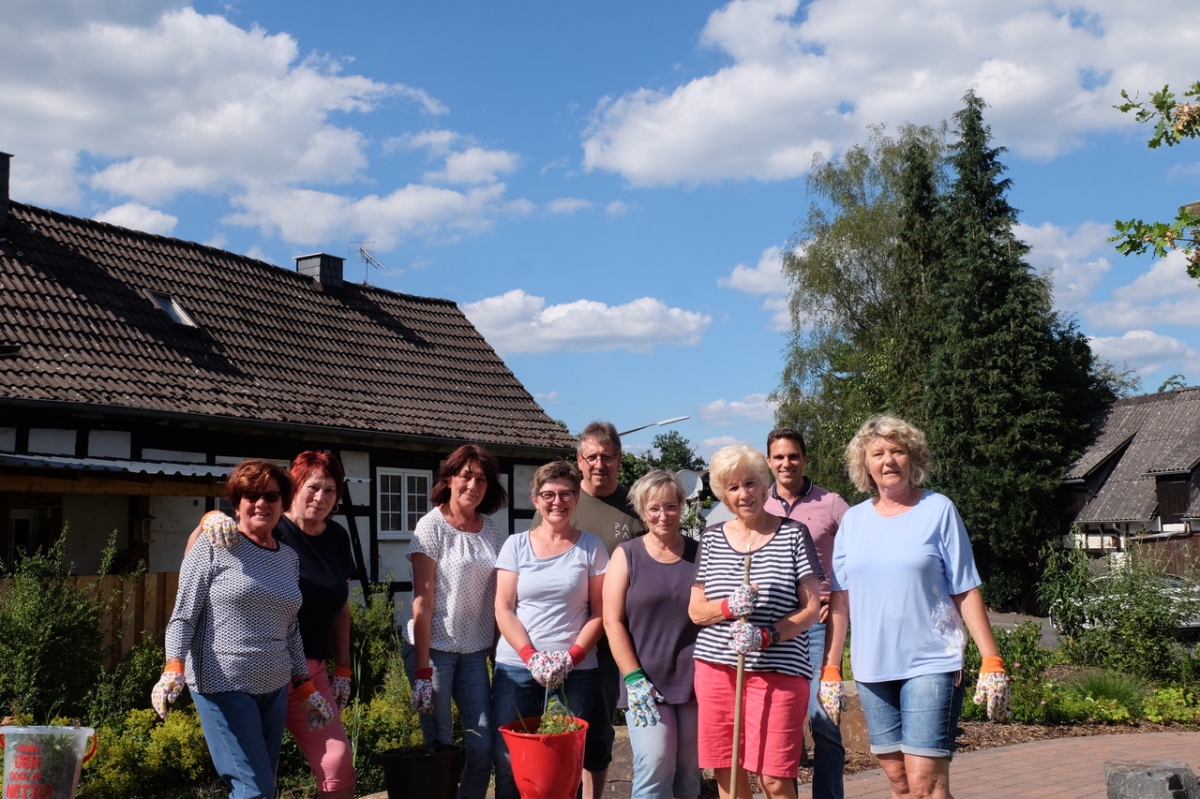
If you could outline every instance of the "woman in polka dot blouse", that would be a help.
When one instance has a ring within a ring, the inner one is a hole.
[[[417,523],[408,551],[413,573],[412,602],[403,610],[404,658],[413,686],[413,707],[418,711],[425,744],[452,743],[451,697],[456,703],[465,734],[466,762],[458,793],[459,799],[484,799],[491,778],[493,729],[487,657],[496,637],[493,608],[496,586],[495,563],[505,538],[489,515],[507,504],[507,495],[500,483],[497,459],[480,445],[465,445],[451,453],[438,470],[430,498],[435,507]]]

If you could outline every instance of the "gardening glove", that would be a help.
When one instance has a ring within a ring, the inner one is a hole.
[[[531,676],[544,688],[556,688],[562,681],[563,675],[558,674],[556,660],[551,657],[552,653],[535,652],[526,660]]]
[[[306,678],[303,682],[294,686],[294,690],[305,703],[304,708],[310,730],[323,729],[333,716],[333,711],[328,702],[316,689],[311,679]]]
[[[1010,689],[1002,658],[998,656],[989,656],[983,658],[973,702],[978,705],[986,703],[987,716],[990,721],[1002,722],[1008,720],[1010,709]]]
[[[339,711],[344,710],[348,704],[351,696],[351,677],[352,673],[350,669],[342,666],[335,665],[330,683],[331,688],[335,701],[338,706]]]
[[[201,524],[202,532],[208,539],[213,548],[230,549],[238,539],[239,534],[236,521],[221,511],[215,510],[207,513],[202,517]]]
[[[581,647],[572,646],[570,650],[550,652],[548,656],[553,664],[556,679],[555,684],[562,684],[568,675],[579,662],[581,662],[585,653]]]
[[[159,716],[164,719],[167,713],[167,705],[177,700],[185,684],[183,669],[183,661],[179,659],[173,659],[168,661],[158,682],[152,690],[151,699],[153,707]]]
[[[433,700],[433,667],[418,669],[414,672],[414,681],[411,700],[412,709],[416,712],[422,714],[430,714],[434,713]]]
[[[731,595],[721,602],[721,612],[725,619],[732,619],[743,616],[748,616],[753,610],[756,604],[758,596],[758,589],[756,585],[743,585],[737,587]]]
[[[840,725],[840,716],[845,707],[845,699],[843,688],[841,670],[840,666],[823,666],[821,672],[821,677],[818,695],[818,701],[828,718],[836,725]]]
[[[634,725],[639,727],[656,726],[661,718],[656,706],[657,702],[665,701],[664,697],[656,690],[646,677],[643,670],[639,668],[624,677],[628,699],[627,719]]]
[[[746,622],[736,621],[731,626],[731,647],[734,652],[741,655],[766,648],[769,644],[769,634],[766,628],[756,626]]]

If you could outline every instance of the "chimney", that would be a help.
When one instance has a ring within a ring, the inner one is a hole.
[[[10,161],[12,157],[11,154],[0,152],[0,230],[2,230],[6,221],[9,207]]]
[[[331,289],[341,288],[343,281],[343,270],[344,258],[321,253],[316,254],[296,257],[297,271],[301,274],[310,277],[324,288]]]

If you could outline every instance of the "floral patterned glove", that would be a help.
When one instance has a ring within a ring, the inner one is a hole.
[[[732,619],[743,616],[748,616],[753,610],[756,604],[758,596],[758,589],[756,585],[743,585],[737,587],[731,595],[722,601],[721,612],[726,619]]]
[[[434,713],[433,700],[433,667],[422,669],[417,669],[414,674],[414,681],[411,700],[412,709],[416,712],[422,714],[430,714]]]
[[[547,653],[547,656],[553,665],[555,681],[553,685],[559,685],[563,683],[570,672],[582,657],[576,660],[571,651],[563,650]]]
[[[151,699],[153,708],[161,718],[165,719],[168,703],[174,703],[178,698],[185,684],[182,661],[177,659],[169,660],[158,682],[152,690]]]
[[[557,661],[551,657],[554,653],[534,652],[526,661],[532,677],[544,688],[555,688],[562,682],[563,676],[557,672]]]
[[[335,665],[330,683],[334,698],[339,710],[344,710],[348,704],[351,696],[351,679],[352,673],[350,669],[342,666]]]
[[[229,549],[235,544],[239,536],[236,521],[221,511],[215,510],[207,513],[202,517],[201,524],[202,531],[214,548]]]
[[[983,658],[973,702],[978,705],[986,703],[987,716],[990,721],[1002,722],[1008,720],[1010,708],[1010,689],[1002,658],[997,656],[989,656]]]
[[[333,716],[333,711],[328,701],[317,691],[311,679],[306,678],[299,685],[295,685],[293,689],[305,703],[304,708],[307,718],[309,729],[312,730],[324,728]]]
[[[840,716],[845,707],[845,698],[843,688],[841,670],[839,666],[823,666],[821,673],[821,679],[818,694],[818,700],[824,712],[835,725],[840,725]]]
[[[634,725],[641,727],[656,726],[661,718],[656,706],[657,702],[665,701],[663,697],[646,678],[643,670],[639,668],[624,677],[628,699],[627,720]]]
[[[769,639],[765,629],[746,622],[736,621],[731,626],[731,647],[734,652],[740,655],[763,649],[768,645]]]

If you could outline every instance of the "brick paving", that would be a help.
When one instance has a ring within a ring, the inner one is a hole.
[[[1200,774],[1200,732],[1163,732],[1056,739],[956,755],[951,767],[951,791],[956,799],[1093,799],[1106,796],[1105,763],[1111,761],[1175,760],[1184,762]],[[845,781],[845,799],[889,799],[890,793],[886,779],[879,769],[848,776]],[[809,799],[811,793],[808,786],[801,786],[800,799]]]

